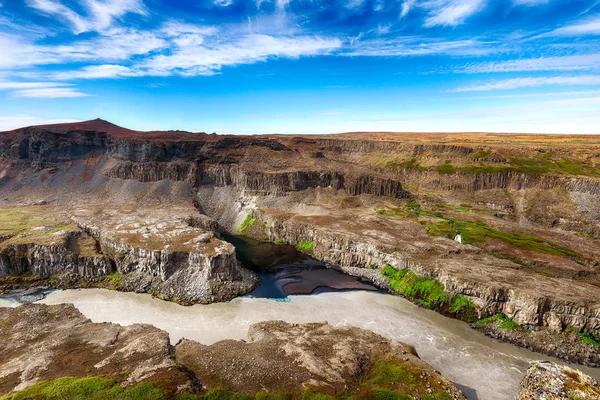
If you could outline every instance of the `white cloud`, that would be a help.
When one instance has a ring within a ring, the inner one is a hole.
[[[259,62],[275,57],[294,58],[314,55],[327,54],[343,46],[339,39],[324,38],[307,36],[285,37],[277,37],[259,34],[250,34],[229,42],[215,42],[179,43],[177,48],[173,49],[170,54],[163,54],[152,57],[133,67],[139,73],[150,75],[169,75],[175,73],[183,75],[208,75],[213,74],[223,66],[231,66]]]
[[[454,92],[491,91],[489,90],[506,90],[529,87],[534,87],[552,85],[600,85],[600,75],[584,75],[580,76],[569,76],[547,77],[516,78],[501,80],[495,80],[473,85],[460,87],[449,91]]]
[[[521,6],[535,6],[543,4],[547,4],[550,0],[513,0],[513,4]]]
[[[60,80],[81,79],[92,79],[115,78],[137,76],[139,75],[129,68],[124,66],[112,64],[105,64],[101,65],[88,66],[76,71],[66,71],[57,73],[51,76],[54,79]]]
[[[462,73],[485,73],[506,72],[529,71],[568,71],[585,70],[600,69],[600,52],[595,54],[555,57],[544,57],[503,61],[496,61],[470,64],[456,69],[453,72]]]
[[[464,23],[465,19],[482,10],[486,4],[487,0],[428,0],[419,4],[419,6],[429,10],[429,15],[426,19],[424,25],[426,27],[441,26],[456,26]]]
[[[55,98],[78,97],[84,97],[88,95],[77,90],[72,84],[51,82],[28,82],[6,81],[0,81],[0,90],[9,90],[12,97],[39,98]]]
[[[217,6],[224,7],[226,7],[232,4],[233,2],[233,0],[213,0],[213,4]]]
[[[600,35],[600,15],[596,15],[578,22],[568,25],[564,26],[553,31],[547,34],[551,36],[570,36],[593,35]]]
[[[415,4],[415,0],[404,0],[401,6],[401,9],[400,18],[404,18],[410,11],[414,5]]]
[[[54,0],[27,0],[28,5],[46,14],[57,16],[71,24],[75,33],[81,33],[90,29],[89,23],[85,19],[75,12],[58,1]]]
[[[63,4],[58,0],[27,0],[28,5],[46,14],[56,16],[72,24],[73,32],[77,34],[89,31],[100,31],[111,27],[114,19],[120,18],[129,13],[148,15],[142,0],[80,0],[87,13],[86,17],[79,14]]]
[[[77,89],[71,88],[63,88],[57,87],[55,88],[27,89],[14,91],[10,94],[15,97],[22,98],[36,98],[40,99],[57,98],[71,98],[86,97],[90,95],[78,91]]]
[[[168,42],[153,32],[143,32],[128,30],[113,29],[93,39],[76,41],[70,44],[58,45],[36,45],[22,40],[21,38],[0,33],[0,47],[4,53],[0,60],[0,69],[20,68],[41,65],[60,64],[70,62],[86,62],[120,60],[129,60],[132,56],[141,55],[168,47]]]
[[[376,39],[368,40],[358,40],[352,43],[350,49],[343,55],[356,56],[412,56],[435,55],[451,55],[455,56],[474,55],[485,55],[499,51],[502,47],[492,43],[487,43],[478,41],[474,39],[449,41],[433,39],[425,39],[417,37],[400,37],[400,38],[389,40]]]

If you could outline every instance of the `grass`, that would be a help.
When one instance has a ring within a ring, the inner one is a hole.
[[[521,233],[500,231],[489,226],[484,221],[472,221],[449,217],[442,213],[424,209],[417,201],[413,200],[406,204],[403,208],[381,209],[375,210],[379,215],[396,216],[404,218],[434,217],[440,219],[436,221],[427,218],[418,222],[425,227],[427,234],[452,239],[460,232],[463,244],[482,244],[489,240],[499,240],[517,248],[531,250],[543,253],[567,257],[578,261],[582,258],[578,252],[543,239]],[[455,206],[437,202],[437,207],[464,212],[472,211],[464,205]],[[492,252],[490,254],[498,258],[508,259],[520,265],[528,265],[525,261],[515,257]]]
[[[418,170],[422,171],[430,169],[428,167],[424,167],[420,165],[416,158],[411,158],[411,159],[400,162],[397,160],[391,160],[386,162],[384,166],[386,168],[398,168]]]
[[[42,381],[38,382],[26,389],[0,397],[0,400],[78,400],[86,399],[93,400],[109,399],[120,400],[160,400],[167,399],[165,392],[150,383],[141,383],[137,385],[129,387],[124,387],[112,380],[101,377],[87,377],[81,378],[65,377],[51,381]]]
[[[452,160],[446,160],[445,163],[436,167],[437,172],[443,174],[452,174],[456,172],[457,170],[458,169],[451,165]]]
[[[469,298],[459,295],[451,295],[446,293],[444,285],[436,279],[419,277],[413,272],[409,270],[398,270],[387,264],[382,273],[388,279],[393,290],[410,300],[418,303],[428,308],[436,310],[468,322],[474,322],[478,315],[476,307]]]
[[[458,172],[464,172],[476,174],[481,173],[489,173],[510,171],[536,175],[551,173],[565,175],[574,175],[581,176],[600,177],[600,166],[595,165],[590,162],[572,158],[556,158],[556,153],[550,152],[536,155],[532,157],[510,157],[505,164],[489,164],[484,162],[492,156],[492,150],[479,150],[472,155],[472,160],[477,160],[480,162],[464,167],[454,167],[451,160],[447,160],[442,164],[435,167],[423,167],[415,157],[401,162],[397,160],[391,160],[386,162],[384,168],[400,168],[424,171],[433,169],[442,174],[452,174]]]
[[[4,236],[9,238],[0,243],[0,250],[11,245],[29,244],[48,245],[64,239],[64,235],[60,234],[80,230],[76,225],[62,219],[42,206],[25,206],[23,207],[0,208],[0,236]]]
[[[499,240],[518,248],[533,250],[539,252],[555,255],[564,256],[574,259],[580,258],[579,254],[572,250],[551,242],[535,237],[521,233],[500,231],[490,227],[481,221],[470,221],[451,218],[443,216],[444,221],[428,222],[423,222],[428,233],[432,235],[452,238],[458,233],[462,234],[462,244],[475,244],[482,243],[488,240]]]
[[[247,216],[245,220],[241,224],[239,229],[240,233],[242,233],[247,229],[258,220],[255,217]]]
[[[574,329],[573,330],[582,340],[584,342],[600,348],[600,342],[595,338],[588,333],[578,331]]]
[[[309,253],[312,253],[314,246],[314,242],[312,241],[302,241],[297,243],[296,248],[301,251]]]
[[[472,157],[475,159],[485,159],[491,156],[491,150],[481,150],[474,153]]]
[[[125,282],[123,275],[117,271],[113,273],[109,275],[108,275],[104,278],[104,282],[111,284],[111,285],[116,287],[124,284]]]
[[[279,245],[284,243],[285,242],[281,239],[276,239],[275,241],[274,239],[274,244],[275,244]]]
[[[518,323],[507,316],[501,313],[480,320],[475,323],[475,326],[482,327],[491,323],[496,323],[499,328],[507,330],[515,330],[524,331],[525,329]]]

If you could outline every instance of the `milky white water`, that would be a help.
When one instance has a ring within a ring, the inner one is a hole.
[[[296,323],[326,321],[335,326],[349,325],[369,329],[386,337],[414,345],[422,359],[427,362],[460,387],[468,398],[488,400],[501,399],[514,399],[529,361],[535,359],[551,359],[508,344],[496,342],[473,330],[466,324],[418,307],[399,297],[373,292],[347,292],[325,293],[308,296],[291,296],[289,301],[283,302],[266,299],[241,297],[227,303],[185,307],[153,298],[149,295],[117,292],[99,289],[53,291],[42,303],[50,304],[72,303],[84,314],[94,322],[113,322],[125,325],[135,323],[148,323],[169,332],[173,344],[184,337],[208,344],[225,339],[246,339],[249,324],[266,320],[283,320]],[[581,367],[577,368],[600,379],[600,370]]]

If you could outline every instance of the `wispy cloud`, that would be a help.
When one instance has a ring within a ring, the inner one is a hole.
[[[385,57],[398,56],[450,55],[456,56],[473,55],[484,55],[494,53],[500,51],[502,46],[496,44],[491,42],[483,42],[476,39],[454,40],[428,39],[417,37],[399,37],[401,38],[387,40],[383,39],[358,40],[353,43],[347,51],[342,54],[352,56],[385,56]]]
[[[403,18],[408,15],[408,14],[415,4],[415,0],[404,0],[402,3],[401,7],[400,18]]]
[[[453,72],[460,73],[485,73],[508,72],[545,71],[571,71],[600,69],[600,52],[595,54],[555,57],[548,57],[530,58],[517,60],[499,61],[476,63],[469,64],[455,69]]]
[[[57,98],[80,97],[84,97],[88,96],[87,94],[80,92],[71,84],[51,82],[28,82],[6,81],[0,81],[0,90],[9,90],[12,97],[27,98]]]
[[[469,92],[480,91],[507,90],[521,88],[554,85],[569,85],[573,86],[578,85],[600,85],[600,75],[584,75],[580,76],[569,76],[516,78],[501,80],[495,80],[461,87],[448,91],[453,92]]]
[[[28,5],[47,15],[55,16],[71,24],[74,33],[81,33],[93,30],[99,31],[108,28],[112,25],[114,19],[119,18],[129,13],[145,15],[147,14],[144,4],[141,0],[86,0],[82,2],[87,12],[87,16],[83,16],[74,11],[58,0],[26,0]]]
[[[56,87],[54,88],[30,89],[18,90],[11,93],[13,97],[24,98],[52,99],[59,98],[71,98],[86,97],[90,95],[80,92],[76,89],[72,88],[66,88]]]
[[[570,36],[593,35],[600,35],[600,15],[595,15],[569,25],[566,25],[548,33],[547,36]]]
[[[535,6],[549,3],[550,0],[513,0],[513,4],[517,5],[528,6]]]
[[[469,17],[482,10],[485,6],[487,2],[486,0],[431,0],[420,3],[420,6],[430,11],[429,14],[424,23],[424,27],[443,26],[456,26],[462,24]]]

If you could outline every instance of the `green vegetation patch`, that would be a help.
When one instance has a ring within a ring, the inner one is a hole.
[[[582,340],[584,342],[600,348],[600,343],[598,340],[588,333],[578,331],[574,329],[573,330]]]
[[[416,158],[412,158],[404,161],[393,160],[387,161],[384,166],[386,168],[391,168],[398,169],[396,168],[410,169],[415,170],[424,171],[429,169],[429,167],[425,167],[420,165]]]
[[[257,221],[257,218],[249,216],[247,216],[245,220],[241,223],[239,230],[241,234]]]
[[[311,253],[313,250],[314,246],[314,242],[312,241],[302,241],[297,243],[296,248],[301,251]]]
[[[452,174],[456,172],[458,168],[455,168],[451,163],[453,162],[450,160],[446,160],[445,163],[436,167],[437,172],[443,174]]]
[[[521,325],[504,314],[500,313],[480,320],[475,323],[475,326],[482,327],[487,325],[491,323],[495,323],[500,328],[505,330],[524,331],[528,331],[521,326]]]
[[[462,243],[467,244],[472,244],[484,242],[489,239],[493,239],[500,240],[515,247],[532,250],[549,254],[578,258],[579,254],[572,250],[539,238],[520,233],[500,231],[488,226],[484,222],[478,221],[469,221],[450,218],[445,218],[447,225],[462,236]],[[443,231],[440,224],[436,223],[435,229],[427,230],[432,232]]]
[[[26,389],[0,397],[0,400],[80,400],[84,399],[95,400],[109,399],[120,400],[134,400],[138,399],[151,400],[162,400],[167,398],[165,392],[150,383],[141,383],[137,385],[129,387],[124,387],[112,380],[101,377],[87,377],[83,378],[65,377],[51,381],[41,381]]]
[[[393,290],[410,300],[418,303],[424,306],[472,323],[477,320],[478,313],[475,304],[469,299],[460,295],[451,295],[446,293],[444,285],[436,279],[419,277],[413,272],[407,269],[403,270],[398,270],[387,264],[382,273],[388,279]]]
[[[0,243],[0,250],[11,245],[29,244],[48,245],[63,239],[64,237],[63,233],[78,231],[79,229],[76,225],[62,219],[45,208],[40,206],[29,206],[25,207],[0,208],[0,236],[9,237]]]
[[[117,271],[105,277],[104,282],[105,282],[115,287],[122,285],[126,282],[125,281],[123,275],[119,272]]]
[[[490,157],[492,152],[490,151],[492,150],[480,150],[473,154],[473,158],[476,159],[485,159]]]

